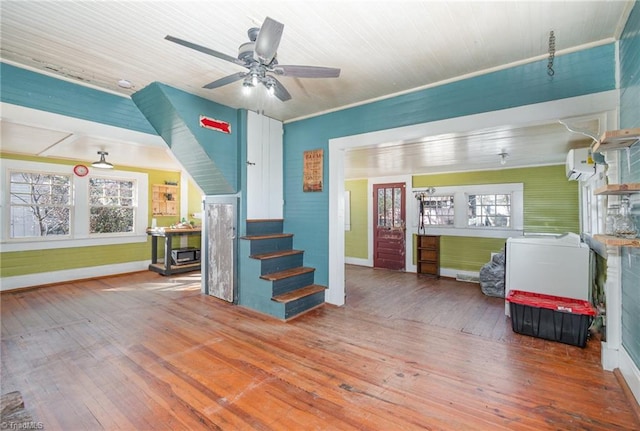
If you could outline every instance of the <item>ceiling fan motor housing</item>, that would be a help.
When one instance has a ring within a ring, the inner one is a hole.
[[[244,62],[248,65],[253,62],[253,54],[255,46],[255,42],[247,42],[240,45],[239,50],[238,59]]]
[[[260,29],[258,28],[255,27],[251,28],[247,31],[248,37],[251,42],[255,42],[257,39],[258,34]]]
[[[278,65],[277,56],[277,50],[282,36],[284,25],[266,16],[261,28],[252,27],[247,32],[249,41],[240,45],[237,58],[228,55],[200,45],[168,35],[165,39],[205,54],[210,55],[246,68],[248,72],[240,72],[218,79],[203,86],[203,88],[212,89],[238,81],[242,81],[243,87],[253,87],[261,83],[282,102],[289,100],[291,96],[283,85],[273,76],[266,74],[269,73],[284,76],[310,78],[334,78],[339,76],[341,69],[309,66],[284,66]]]

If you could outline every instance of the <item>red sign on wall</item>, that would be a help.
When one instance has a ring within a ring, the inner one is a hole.
[[[211,118],[201,115],[199,121],[201,127],[207,128],[219,131],[227,134],[231,133],[231,127],[229,123]]]

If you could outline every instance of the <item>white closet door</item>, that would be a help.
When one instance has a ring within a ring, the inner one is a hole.
[[[282,123],[278,121],[250,111],[248,111],[247,142],[247,219],[259,219],[282,218],[283,212],[283,180]]]

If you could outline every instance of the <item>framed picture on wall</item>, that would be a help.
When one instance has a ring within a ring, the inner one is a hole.
[[[303,192],[318,192],[323,190],[323,149],[305,151],[303,157]]]

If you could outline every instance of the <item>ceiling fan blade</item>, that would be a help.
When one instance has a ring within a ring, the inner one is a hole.
[[[212,82],[203,86],[203,88],[212,89],[220,87],[237,81],[242,79],[248,75],[248,72],[238,72],[238,73],[231,75],[225,77]]]
[[[268,17],[266,17],[259,32],[255,43],[254,58],[264,64],[269,64],[275,56],[282,36],[284,25]]]
[[[277,98],[283,102],[291,99],[291,95],[290,94],[286,89],[278,80],[273,77],[269,77],[274,80],[274,93]]]
[[[339,77],[341,70],[338,68],[321,67],[309,66],[287,65],[278,65],[274,67],[274,73],[282,76],[286,76],[304,78],[335,78]]]
[[[238,59],[231,56],[214,50],[191,42],[187,41],[168,35],[164,38],[170,41],[184,46],[201,52],[224,60],[237,64],[244,66],[244,62],[243,62]]]

